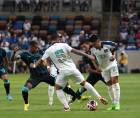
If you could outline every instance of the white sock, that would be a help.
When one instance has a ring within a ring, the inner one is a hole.
[[[69,108],[69,106],[63,91],[60,89],[61,90],[56,90],[56,92],[57,96],[60,101],[64,106],[64,107]]]
[[[68,102],[71,100],[71,95],[67,94],[66,93],[66,98]],[[70,87],[72,86],[68,85],[69,88],[72,88]]]
[[[49,105],[52,105],[53,103],[53,99],[54,91],[54,87],[49,85],[48,88],[48,93],[49,101]]]
[[[114,91],[112,85],[111,86],[107,86],[109,95],[111,99],[112,103],[114,103]]]
[[[112,87],[114,91],[114,102],[115,104],[119,104],[120,102],[120,88],[119,83],[115,83],[117,84],[113,84]]]
[[[101,97],[99,93],[97,91],[90,83],[87,82],[86,81],[84,86],[87,90],[88,91],[92,93],[94,95],[99,99]]]
[[[71,95],[67,94],[66,93],[66,98],[68,102],[71,100]]]

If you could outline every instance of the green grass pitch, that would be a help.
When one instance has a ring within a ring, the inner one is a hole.
[[[124,74],[120,75],[120,79],[119,77],[121,88],[121,110],[119,111],[108,111],[106,110],[109,105],[105,106],[98,102],[98,110],[94,111],[88,111],[87,107],[86,106],[87,101],[84,101],[80,103],[76,101],[75,103],[71,105],[71,111],[69,112],[64,112],[62,111],[63,107],[58,100],[55,94],[54,99],[54,106],[50,107],[49,105],[48,107],[48,96],[47,92],[48,88],[47,84],[43,83],[42,83],[36,88],[31,90],[29,94],[30,94],[30,110],[27,112],[23,111],[23,101],[21,95],[21,89],[24,84],[25,80],[27,79],[29,75],[27,74],[14,74],[16,75],[11,75],[9,76],[11,83],[11,92],[14,99],[13,101],[7,101],[5,95],[5,91],[3,87],[3,83],[1,80],[0,85],[0,118],[140,118],[140,74]],[[94,87],[101,93],[101,94],[110,100],[108,94],[107,90],[104,84],[100,82]],[[76,90],[79,86],[74,84],[70,82],[72,87]],[[87,91],[84,95],[89,94]],[[92,98],[97,100],[95,97]],[[86,74],[85,77],[87,76]]]

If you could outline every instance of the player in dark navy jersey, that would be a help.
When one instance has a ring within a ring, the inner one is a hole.
[[[10,94],[10,82],[8,78],[7,68],[8,66],[9,61],[8,63],[8,58],[5,50],[0,47],[0,78],[4,81],[4,85],[6,92],[6,96],[9,101],[11,101],[13,99],[11,95]],[[0,46],[2,42],[3,41],[0,41]]]
[[[27,65],[29,69],[30,73],[30,77],[26,82],[23,88],[22,89],[22,95],[25,103],[24,108],[25,111],[28,111],[29,107],[28,98],[28,91],[31,89],[36,87],[40,82],[44,82],[49,84],[50,85],[54,86],[55,84],[55,77],[49,75],[51,74],[49,73],[47,67],[44,65],[40,65],[35,68],[31,68],[30,65],[30,64],[35,62],[42,57],[43,53],[43,51],[39,50],[38,45],[39,44],[35,41],[31,41],[29,45],[29,51],[24,51],[22,52],[18,51],[17,53],[18,48],[16,48],[14,49],[14,53],[12,57],[12,61],[13,61],[17,58],[19,58],[23,60]],[[62,90],[64,91],[68,94],[70,94],[75,97],[75,92],[70,88],[66,87]]]

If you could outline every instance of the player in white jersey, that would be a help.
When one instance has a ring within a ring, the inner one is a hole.
[[[92,42],[93,48],[91,50],[91,54],[95,56],[98,62],[98,64],[101,70],[102,75],[104,78],[108,86],[109,95],[110,95],[112,102],[111,108],[110,106],[108,109],[109,110],[120,110],[120,88],[118,80],[119,73],[118,71],[117,62],[115,58],[115,50],[117,50],[117,46],[114,42],[108,41],[102,41],[97,37],[99,36],[92,35],[89,40],[90,40],[91,44]]]
[[[58,43],[57,40],[57,35],[53,35],[52,38],[52,43],[53,45],[48,48],[45,52],[45,53],[40,60],[33,64],[32,63],[32,67],[36,67],[37,66],[45,60],[51,60],[55,66],[59,69],[59,75],[58,73],[55,86],[56,90],[57,96],[60,101],[64,106],[64,111],[69,111],[70,109],[69,105],[63,92],[62,89],[67,83],[68,82],[68,78],[65,77],[69,76],[73,76],[76,77],[71,79],[76,83],[78,83],[83,86],[100,100],[103,104],[107,104],[107,102],[105,98],[101,97],[101,96],[92,85],[85,81],[83,76],[80,72],[76,67],[70,56],[70,52],[72,52],[76,54],[85,56],[91,59],[93,59],[93,56],[87,54],[78,50],[74,49],[67,44],[65,43]]]

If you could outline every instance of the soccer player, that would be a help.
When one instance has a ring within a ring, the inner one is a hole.
[[[88,82],[93,86],[99,81],[102,81],[106,86],[106,83],[103,77],[102,76],[100,71],[98,71],[93,63],[89,58],[85,57],[82,57],[85,59],[83,59],[86,64],[86,67],[89,73],[89,74],[86,80]],[[82,96],[81,98],[81,95],[87,90],[83,87],[82,87],[78,89],[76,93],[77,95],[78,97],[79,95],[78,99],[85,100],[85,99],[89,99],[91,97],[89,96]],[[81,41],[80,47],[88,54],[90,54],[90,48],[91,50],[90,45],[88,41],[83,41],[82,43]],[[74,96],[70,102],[71,102],[71,103],[75,101],[75,100]]]
[[[107,104],[107,102],[105,98],[101,97],[101,95],[97,92],[95,88],[92,87],[92,85],[85,81],[83,76],[80,72],[76,67],[70,56],[70,52],[72,52],[79,55],[83,55],[88,57],[89,58],[93,59],[93,56],[91,56],[85,53],[78,50],[74,49],[67,44],[65,43],[59,43],[58,41],[58,37],[57,35],[53,35],[52,38],[52,46],[49,47],[45,52],[41,59],[32,65],[32,67],[36,67],[37,66],[45,60],[51,60],[55,66],[59,69],[59,75],[58,73],[55,86],[56,90],[57,96],[60,101],[64,106],[64,111],[69,111],[70,109],[70,107],[62,90],[63,87],[67,85],[68,79],[64,77],[66,77],[71,75],[75,77],[76,78],[72,78],[72,79],[75,83],[79,83],[83,86],[100,100],[103,104]]]
[[[53,104],[53,100],[54,90],[54,86],[48,85],[48,91],[49,105],[52,106]],[[50,69],[50,75],[55,78],[57,77],[57,70],[53,64],[51,64]],[[74,98],[75,98],[75,97],[74,96]]]
[[[14,48],[14,52],[11,59],[13,62],[16,59],[20,59],[24,61],[27,65],[29,69],[30,73],[30,77],[25,83],[25,84],[22,89],[22,96],[24,100],[24,110],[27,111],[28,111],[29,107],[28,96],[29,89],[30,91],[31,89],[36,87],[39,83],[43,82],[47,83],[52,86],[56,85],[55,84],[55,78],[52,76],[50,76],[50,72],[49,74],[47,66],[43,65],[40,65],[35,68],[31,68],[30,66],[32,62],[33,63],[41,58],[43,54],[43,51],[41,50],[39,50],[39,46],[37,42],[35,41],[31,41],[29,44],[29,51],[17,51],[19,50],[18,47],[16,47]],[[75,92],[70,88],[64,86],[63,91],[64,91],[68,94],[72,94],[70,95],[75,96]]]
[[[6,93],[6,96],[9,101],[11,101],[13,99],[11,95],[10,94],[10,82],[8,78],[7,68],[8,66],[9,61],[8,63],[8,58],[5,50],[0,47],[0,76],[3,81],[4,81],[4,85]],[[0,42],[0,46],[2,42],[2,41],[1,39]]]
[[[111,108],[110,106],[108,109],[109,110],[120,110],[120,87],[118,78],[119,74],[117,64],[117,62],[115,58],[115,50],[117,50],[117,46],[114,42],[108,41],[101,41],[98,36],[92,35],[89,39],[89,40],[93,46],[93,48],[91,50],[91,54],[95,56],[98,62],[99,67],[98,69],[102,71],[101,73],[105,80],[108,87],[109,94],[111,98],[112,102]]]

